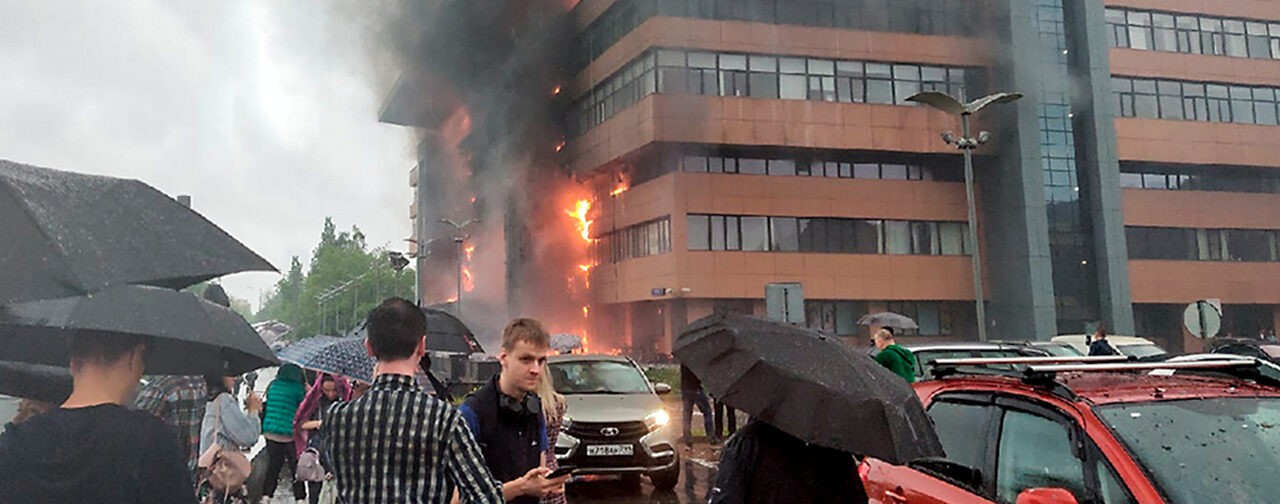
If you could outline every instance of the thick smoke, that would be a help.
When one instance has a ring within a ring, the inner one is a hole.
[[[552,91],[564,82],[572,32],[567,19],[565,0],[425,0],[400,3],[375,28],[379,42],[374,49],[392,57],[386,66],[401,88],[412,90],[416,103],[420,155],[435,187],[426,188],[432,201],[422,209],[427,221],[481,219],[468,231],[475,249],[468,264],[474,279],[474,290],[463,293],[463,318],[493,351],[496,335],[510,316],[533,316],[543,319],[553,331],[574,332],[582,328],[581,299],[573,299],[565,284],[582,257],[583,244],[575,242],[571,223],[564,214],[566,189],[575,185],[557,160],[557,145],[563,141],[562,102]],[[422,297],[427,305],[453,297],[457,255],[449,226],[430,224],[421,240],[438,239],[424,248],[432,253],[426,272],[434,280]]]

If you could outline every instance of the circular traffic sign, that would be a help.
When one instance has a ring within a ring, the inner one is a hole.
[[[1221,328],[1221,314],[1214,304],[1205,300],[1199,300],[1188,305],[1184,311],[1183,317],[1184,327],[1194,336],[1202,339],[1216,336]]]

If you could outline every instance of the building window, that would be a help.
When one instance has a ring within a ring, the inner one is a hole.
[[[932,167],[919,164],[893,163],[863,163],[799,159],[770,159],[690,155],[678,157],[679,171],[699,173],[719,173],[782,176],[803,176],[816,177],[930,181],[934,180],[959,181],[959,173],[955,170],[948,170],[940,174]]]
[[[1280,230],[1199,229],[1143,227],[1125,227],[1130,259],[1201,261],[1266,262],[1280,262],[1280,249],[1277,245]]]
[[[1280,174],[1275,173],[1273,168],[1255,167],[1203,165],[1178,165],[1174,164],[1122,162],[1120,178],[1122,187],[1132,189],[1204,191],[1280,194]]]
[[[1240,85],[1159,79],[1113,76],[1113,90],[1117,111],[1121,117],[1129,117],[1270,125],[1277,125],[1277,108],[1280,104],[1276,87],[1244,86]]]
[[[670,218],[669,216],[615,230],[598,237],[593,243],[593,253],[597,264],[613,264],[629,259],[665,254],[671,251],[671,237]],[[695,240],[695,235],[690,234],[688,246],[689,250],[699,250],[698,246],[706,247]]]
[[[1108,8],[1106,12],[1107,34],[1108,42],[1112,47],[1260,59],[1280,59],[1280,23],[1257,20],[1241,19],[1117,8]]]
[[[860,254],[947,255],[968,255],[971,248],[967,241],[967,225],[959,222],[941,222],[857,219],[744,216],[689,214],[687,219],[688,227],[688,249],[694,251],[755,251]]]
[[[924,89],[943,91],[958,96],[965,96],[966,80],[972,69],[904,63],[884,63],[718,52],[655,49],[646,52],[588,92],[574,105],[568,129],[569,137],[579,136],[653,93],[723,96],[747,96],[756,98],[891,104],[915,106],[904,99]]]

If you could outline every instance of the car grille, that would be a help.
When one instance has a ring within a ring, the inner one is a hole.
[[[585,443],[604,444],[613,444],[633,442],[639,439],[649,432],[643,421],[633,422],[601,423],[573,421],[567,433]],[[602,430],[608,428],[616,428],[618,431],[616,435],[610,436],[603,435]]]

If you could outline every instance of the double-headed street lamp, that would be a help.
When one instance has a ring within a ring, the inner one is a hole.
[[[970,132],[970,116],[990,105],[1015,102],[1024,96],[1019,93],[996,93],[972,101],[966,104],[951,96],[940,92],[930,91],[916,94],[906,99],[954,115],[960,116],[961,122],[961,136],[957,138],[950,130],[942,134],[943,140],[963,151],[964,169],[968,216],[968,237],[973,249],[971,255],[975,296],[975,302],[979,341],[987,341],[983,287],[983,281],[980,250],[977,234],[976,210],[974,192],[972,154],[972,150],[988,142],[991,136],[989,132],[981,131],[975,139]]]
[[[457,256],[457,286],[455,302],[456,315],[461,319],[462,313],[462,307],[461,300],[463,292],[464,241],[470,237],[464,233],[464,228],[472,224],[479,223],[480,219],[472,219],[459,223],[448,219],[440,218],[439,222],[450,225],[454,231],[452,238],[456,246]]]

